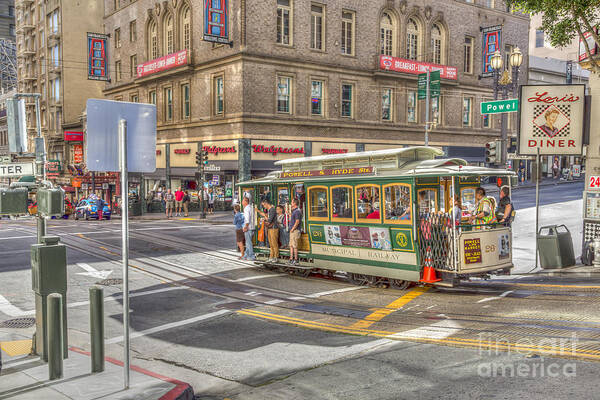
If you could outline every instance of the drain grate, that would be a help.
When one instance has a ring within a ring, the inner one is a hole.
[[[0,322],[0,328],[10,328],[17,329],[28,328],[34,325],[35,325],[35,318],[16,318],[18,319],[13,319]]]
[[[112,278],[110,279],[105,279],[96,283],[96,284],[106,286],[114,286],[121,285],[123,281],[119,278]]]

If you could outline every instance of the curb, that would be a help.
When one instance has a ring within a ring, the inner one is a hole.
[[[194,400],[194,395],[193,388],[188,384],[175,379],[163,376],[133,365],[129,367],[135,371],[173,384],[177,386],[161,397],[157,400]],[[77,353],[89,356],[91,355],[91,353],[76,347],[71,347],[68,349]],[[105,361],[123,367],[123,362],[109,357],[105,357]]]

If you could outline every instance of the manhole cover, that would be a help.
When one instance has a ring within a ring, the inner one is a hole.
[[[105,279],[96,283],[96,284],[106,286],[112,286],[121,285],[122,283],[122,279],[118,278],[114,278],[110,279]]]
[[[0,328],[12,328],[16,329],[23,328],[28,328],[34,325],[35,325],[35,318],[16,318],[18,319],[5,320],[7,321],[0,322]]]

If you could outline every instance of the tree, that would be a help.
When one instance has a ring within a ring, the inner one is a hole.
[[[575,37],[579,37],[583,42],[587,53],[590,54],[590,47],[588,43],[584,38],[584,34],[590,32],[596,44],[600,47],[600,36],[596,29],[600,20],[600,0],[507,0],[509,5],[516,10],[532,14],[542,14],[542,24],[541,28],[548,36],[552,45],[558,47],[563,47],[569,45]],[[594,72],[600,73],[600,61],[596,58],[590,57],[590,66]]]

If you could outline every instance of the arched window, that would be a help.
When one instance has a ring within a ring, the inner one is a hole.
[[[420,33],[419,25],[413,17],[408,20],[407,29],[406,52],[406,58],[412,60],[417,60],[419,55],[419,51]]]
[[[158,38],[157,25],[156,21],[151,21],[148,27],[148,36],[147,34],[148,41],[148,53],[149,59],[155,59],[159,57],[158,44]]]
[[[191,14],[190,9],[186,4],[181,12],[181,26],[180,33],[181,37],[180,40],[180,44],[182,49],[190,49],[191,45]]]
[[[433,63],[438,64],[445,64],[445,41],[444,28],[438,23],[433,24],[431,32],[431,49],[433,57],[432,58]]]
[[[164,54],[170,54],[174,52],[174,33],[173,18],[172,14],[166,14],[164,22],[164,44],[165,48],[164,50]]]
[[[380,54],[390,56],[395,56],[395,48],[396,28],[394,19],[388,12],[384,12],[381,18],[380,23],[380,39],[381,45]]]

